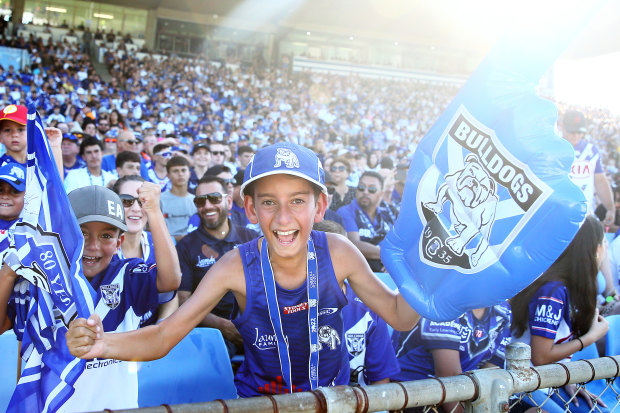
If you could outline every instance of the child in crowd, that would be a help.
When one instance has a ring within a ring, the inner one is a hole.
[[[18,219],[22,210],[24,205],[25,183],[26,169],[20,164],[12,162],[0,167],[0,260],[4,255],[4,253],[10,244],[11,238],[11,229]]]
[[[239,395],[243,397],[310,390],[319,387],[345,384],[349,382],[349,363],[346,347],[341,345],[343,330],[341,311],[346,304],[346,298],[342,291],[343,282],[348,279],[349,285],[366,304],[397,330],[409,330],[417,323],[419,316],[405,301],[401,295],[389,289],[375,277],[361,253],[343,236],[312,231],[312,224],[321,221],[327,205],[323,170],[317,156],[308,149],[292,143],[279,143],[259,150],[246,170],[242,191],[248,218],[261,226],[264,235],[229,252],[213,265],[192,296],[172,315],[157,325],[122,334],[107,334],[98,315],[72,321],[67,336],[67,343],[72,354],[87,359],[99,357],[127,360],[148,360],[162,357],[198,324],[229,290],[235,295],[241,314],[234,322],[244,341],[245,359],[235,378]]]
[[[446,322],[436,322],[423,318],[413,330],[406,332],[394,332],[393,339],[396,349],[396,355],[402,372],[392,378],[401,381],[421,380],[431,377],[443,377],[459,375],[464,372],[480,368],[497,366],[504,367],[505,361],[505,347],[510,341],[511,310],[507,302],[490,307],[471,310],[454,320]],[[442,406],[445,412],[462,413],[462,408],[456,403],[447,403]],[[422,408],[411,408],[404,411],[420,412]]]
[[[113,191],[101,186],[88,186],[72,191],[69,195],[70,202],[84,237],[84,248],[82,260],[83,274],[96,291],[95,312],[109,331],[130,331],[139,328],[140,317],[158,306],[158,292],[174,291],[180,284],[180,270],[177,256],[171,242],[159,206],[157,192],[148,187],[139,190],[139,197],[149,218],[156,252],[156,265],[147,265],[143,260],[135,258],[120,259],[116,254],[127,228],[121,200]],[[74,385],[75,391],[62,407],[61,411],[87,411],[137,407],[137,369],[129,363],[104,360],[100,359],[87,362],[84,370]],[[20,340],[26,321],[22,316],[28,314],[30,283],[16,274],[9,266],[5,265],[0,272],[0,304],[0,320],[8,318]]]
[[[26,124],[27,118],[27,107],[20,105],[9,105],[0,110],[0,138],[7,152],[0,157],[0,166],[10,162],[18,163],[25,167],[27,152]]]

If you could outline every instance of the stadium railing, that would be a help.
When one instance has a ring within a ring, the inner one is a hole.
[[[370,412],[390,410],[398,411],[406,407],[422,407],[424,412],[437,412],[439,405],[449,402],[458,402],[469,412],[508,412],[521,401],[528,402],[540,411],[573,411],[573,397],[568,396],[559,389],[568,384],[576,384],[577,390],[589,388],[587,383],[599,381],[602,385],[595,396],[600,396],[607,401],[607,408],[603,407],[598,401],[594,401],[592,409],[588,409],[584,399],[580,400],[580,406],[586,406],[585,411],[600,412],[620,412],[620,394],[614,387],[614,379],[620,375],[620,355],[531,367],[531,351],[529,346],[521,343],[512,343],[506,350],[507,367],[472,371],[456,376],[397,383],[392,383],[362,387],[341,386],[322,388],[309,392],[230,400],[219,400],[203,403],[176,405],[166,405],[134,410],[136,412],[253,412]],[[542,393],[541,389],[550,389],[547,396],[539,399],[533,396]],[[588,349],[590,355],[596,355],[595,349]]]

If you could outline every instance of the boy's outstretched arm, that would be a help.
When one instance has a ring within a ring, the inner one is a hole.
[[[66,334],[67,345],[72,355],[85,359],[100,358],[108,358],[131,361],[147,361],[163,357],[206,316],[229,290],[233,291],[241,307],[245,309],[245,280],[240,256],[236,248],[217,261],[201,281],[193,295],[174,313],[159,324],[124,333],[104,333],[98,314],[93,315],[87,320],[82,318],[72,321]]]
[[[7,324],[7,310],[8,302],[16,280],[18,276],[8,265],[4,264],[0,270],[0,335],[11,326],[10,320]]]
[[[166,225],[164,217],[160,208],[160,197],[161,189],[159,185],[151,182],[144,182],[138,190],[138,196],[147,214],[149,227],[152,236],[157,267],[157,287],[159,292],[164,292],[176,290],[179,286],[181,281],[181,271],[178,256]]]
[[[350,285],[361,300],[396,330],[401,331],[409,331],[416,325],[420,318],[419,314],[406,302],[400,293],[396,293],[389,288],[375,276],[361,252],[345,237],[335,234],[327,234],[329,247],[333,265],[336,275],[341,284],[347,278]]]

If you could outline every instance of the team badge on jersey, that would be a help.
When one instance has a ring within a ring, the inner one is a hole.
[[[320,327],[318,332],[319,346],[319,350],[321,350],[325,344],[330,350],[334,350],[340,347],[341,341],[337,331],[330,326],[326,325]]]
[[[553,191],[531,171],[529,167],[514,156],[504,147],[494,132],[476,119],[462,105],[447,126],[434,149],[433,158],[434,164],[421,178],[417,194],[417,203],[419,217],[425,225],[419,245],[420,260],[432,266],[455,269],[463,273],[477,272],[496,262],[518,233]]]
[[[101,291],[104,302],[111,310],[117,308],[120,303],[120,284],[110,284],[108,285],[101,285],[100,289]]]
[[[365,347],[365,334],[361,333],[345,333],[348,352],[354,357],[360,354],[364,351]]]

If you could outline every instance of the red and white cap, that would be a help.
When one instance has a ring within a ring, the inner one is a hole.
[[[0,122],[4,120],[9,120],[17,123],[22,125],[26,125],[27,121],[27,112],[28,112],[26,107],[21,105],[9,105],[5,107],[0,112]]]

